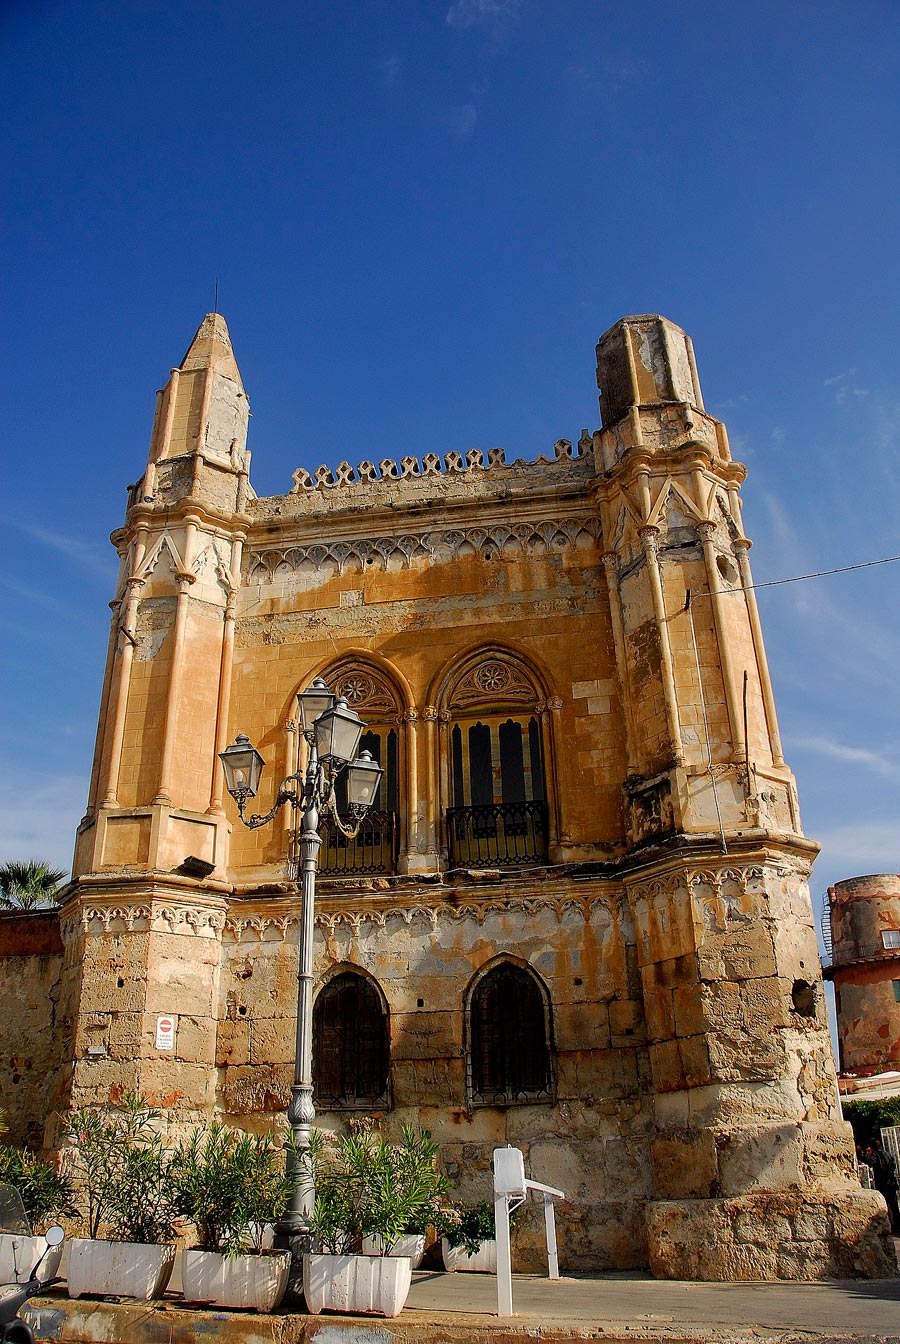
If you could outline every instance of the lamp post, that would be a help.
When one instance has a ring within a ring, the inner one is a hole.
[[[329,814],[342,834],[352,839],[375,800],[383,771],[367,750],[355,755],[365,725],[343,697],[337,699],[320,676],[298,697],[302,732],[309,746],[305,775],[299,772],[281,780],[273,807],[264,815],[245,816],[246,803],[257,794],[264,760],[243,733],[220,754],[227,790],[236,803],[241,821],[252,830],[267,824],[286,803],[300,814],[300,873],[301,913],[294,1079],[287,1117],[292,1134],[294,1155],[289,1158],[290,1167],[296,1174],[290,1205],[278,1228],[290,1238],[308,1230],[315,1195],[311,1166],[304,1159],[314,1118],[312,1065],[314,901],[320,818]],[[338,777],[345,769],[350,820],[339,816],[334,786]]]

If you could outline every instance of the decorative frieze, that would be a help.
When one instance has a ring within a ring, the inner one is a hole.
[[[176,933],[189,933],[207,937],[217,937],[225,925],[225,916],[222,911],[185,905],[153,904],[85,905],[67,919],[67,934],[71,937],[80,932],[90,935],[100,935],[115,932],[137,932],[146,931]]]
[[[600,521],[593,514],[573,518],[440,531],[324,543],[320,542],[306,546],[295,545],[250,552],[247,561],[247,581],[251,584],[264,584],[305,572],[320,572],[331,566],[339,575],[375,565],[384,571],[394,563],[409,569],[415,559],[452,560],[463,554],[479,554],[486,560],[502,553],[504,557],[533,556],[564,550],[579,544],[596,542],[600,536]]]
[[[560,924],[566,915],[574,913],[588,924],[598,911],[603,911],[608,918],[616,913],[616,898],[597,895],[589,898],[569,895],[562,896],[517,897],[479,901],[468,899],[458,902],[356,905],[335,909],[318,907],[315,918],[316,927],[330,931],[342,926],[358,931],[366,927],[384,928],[390,920],[398,920],[408,926],[420,920],[433,932],[442,920],[460,923],[469,919],[482,926],[489,917],[523,913],[530,916],[549,910]],[[299,905],[296,909],[275,913],[227,916],[224,926],[226,935],[240,942],[248,933],[260,940],[285,940],[289,928],[301,925]]]

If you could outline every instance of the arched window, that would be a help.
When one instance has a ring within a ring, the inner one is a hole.
[[[377,988],[363,975],[351,971],[339,974],[322,989],[315,1002],[313,1018],[313,1077],[315,1104],[320,1110],[384,1108],[389,1104],[389,1045],[388,1020]]]
[[[355,839],[346,837],[325,817],[321,830],[323,844],[319,854],[318,869],[321,874],[338,876],[365,873],[396,873],[400,839],[401,815],[401,726],[400,707],[394,690],[379,670],[359,660],[342,662],[324,672],[324,679],[335,694],[344,697],[368,726],[359,743],[359,751],[368,750],[384,771],[375,805],[363,822]],[[346,785],[342,774],[337,780],[336,793],[339,811],[346,811]]]
[[[532,971],[508,962],[500,962],[481,977],[471,993],[469,1007],[469,1088],[472,1105],[504,1105],[552,1100],[552,1088],[550,1003],[545,988]]]
[[[450,691],[449,772],[451,805],[448,814],[448,844],[451,866],[523,866],[547,861],[547,816],[543,744],[539,711],[541,693],[524,667],[512,655],[489,651],[463,669]]]

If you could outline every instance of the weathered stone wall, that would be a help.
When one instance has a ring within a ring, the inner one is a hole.
[[[0,1021],[4,1022],[0,1052],[0,1109],[9,1132],[2,1141],[41,1149],[47,1116],[61,1103],[61,1094],[71,1057],[71,1043],[59,1010],[60,981],[63,953],[58,911],[23,914],[0,913]]]
[[[406,1121],[429,1129],[440,1145],[441,1160],[463,1200],[491,1199],[491,1155],[495,1146],[511,1143],[523,1149],[528,1170],[535,1178],[567,1191],[558,1214],[565,1266],[639,1267],[647,1262],[643,1207],[651,1192],[649,1175],[652,1111],[648,1098],[650,1079],[630,912],[617,885],[585,882],[574,892],[568,883],[519,879],[509,891],[489,882],[474,887],[428,891],[407,886],[347,908],[346,900],[325,896],[319,902],[315,969],[319,986],[344,968],[358,968],[376,980],[388,1003],[392,1107],[378,1117],[384,1133],[397,1136]],[[292,1077],[299,925],[297,901],[273,900],[235,908],[226,920],[218,1036],[219,1099],[228,1117],[249,1128],[269,1124],[286,1106]],[[498,1107],[473,1105],[467,1082],[465,1004],[476,973],[502,955],[530,966],[551,990],[554,1096],[551,1103]],[[517,1265],[539,1269],[544,1254],[543,1225],[536,1208],[516,1234]],[[347,1124],[347,1114],[325,1113],[318,1121],[332,1128]]]

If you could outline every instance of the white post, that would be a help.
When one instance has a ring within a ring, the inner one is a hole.
[[[497,1252],[497,1282],[498,1316],[513,1317],[510,1235],[509,1224],[509,1195],[495,1191],[494,1202],[495,1232]]]
[[[553,1196],[547,1192],[543,1192],[543,1196],[548,1262],[548,1278],[553,1279],[559,1279],[559,1273]]]

